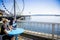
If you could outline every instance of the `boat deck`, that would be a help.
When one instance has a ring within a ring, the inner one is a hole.
[[[22,35],[18,38],[21,40],[51,40],[53,39],[42,38],[44,37],[39,37],[27,34],[20,34]]]

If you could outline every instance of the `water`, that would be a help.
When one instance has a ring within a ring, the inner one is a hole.
[[[31,16],[31,21],[35,21],[44,22],[51,22],[54,23],[52,22],[56,23],[60,23],[60,16]]]
[[[35,21],[35,23],[33,22],[23,22],[17,23],[19,27],[24,28],[24,29],[33,31],[46,33],[52,34],[52,24],[44,24],[38,23],[41,22],[48,22],[55,23],[60,23],[60,17],[52,16],[34,16],[32,17],[31,17],[30,21]],[[55,25],[55,29],[54,33],[60,35],[60,30],[59,32],[60,28],[60,24],[59,26],[56,24]],[[37,21],[38,21],[38,22],[37,22]]]

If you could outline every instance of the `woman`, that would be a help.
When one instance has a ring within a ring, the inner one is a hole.
[[[7,19],[3,19],[3,23],[1,29],[1,33],[2,35],[7,34],[8,34],[7,31],[7,30],[11,30],[11,28],[7,25],[8,21]],[[3,35],[3,40],[6,40],[4,39],[8,38],[8,40],[13,40],[15,38],[13,36],[5,35],[4,37]]]
[[[14,18],[12,19],[11,19],[9,24],[11,29],[15,29],[17,26],[16,19]]]

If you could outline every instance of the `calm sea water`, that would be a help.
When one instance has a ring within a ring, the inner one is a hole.
[[[52,22],[56,23],[54,22],[60,23],[60,16],[31,16],[31,21],[35,21],[44,22],[51,22],[54,23]]]
[[[43,24],[41,25],[40,23],[36,23],[37,21],[40,22],[48,22],[55,23],[60,23],[60,17],[58,16],[32,16],[30,20],[31,21],[35,21],[35,23],[31,22],[33,23],[29,22],[21,22],[17,23],[19,27],[23,28],[27,30],[35,31],[38,32],[42,32],[51,34],[52,32],[52,24],[47,25],[49,24]],[[55,25],[55,29],[54,33],[60,35],[60,30],[59,32],[60,28],[60,24],[59,26],[56,24]]]

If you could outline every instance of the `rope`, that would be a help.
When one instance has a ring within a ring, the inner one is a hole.
[[[8,10],[5,5],[3,0],[2,0],[2,4],[5,10],[13,16],[13,14],[9,11]],[[23,4],[23,7],[20,13],[22,13],[24,10],[25,5],[24,0],[22,0]],[[19,10],[21,9],[19,8],[18,6]]]
[[[23,4],[23,8],[21,12],[20,12],[21,14],[24,10],[25,6],[24,0],[22,0]]]
[[[4,3],[3,0],[2,0],[2,4],[5,10],[12,15],[14,15],[10,12],[9,12],[7,8],[6,8]]]
[[[16,1],[16,4],[19,10],[19,13],[22,13],[24,11],[25,5],[24,0],[22,0],[23,4],[23,7],[21,11],[18,5]]]

